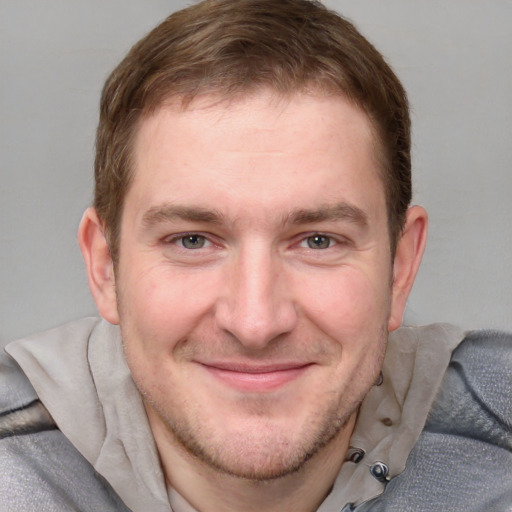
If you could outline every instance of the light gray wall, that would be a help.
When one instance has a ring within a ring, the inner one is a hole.
[[[348,16],[388,58],[408,89],[413,110],[415,201],[428,207],[431,221],[430,241],[418,282],[408,305],[407,322],[451,321],[470,328],[487,326],[512,329],[512,200],[512,58],[512,2],[508,0],[332,0],[326,3]],[[75,234],[82,213],[91,200],[93,145],[99,95],[104,78],[130,46],[169,12],[188,3],[183,1],[145,0],[90,0],[79,2],[64,0],[0,0],[0,343],[96,311],[89,295]]]

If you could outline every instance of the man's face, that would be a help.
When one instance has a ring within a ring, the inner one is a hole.
[[[373,135],[366,115],[342,97],[297,95],[283,101],[263,93],[227,104],[211,97],[197,100],[185,111],[166,105],[142,122],[136,140],[134,157],[135,177],[125,201],[120,237],[120,258],[116,272],[119,314],[127,360],[152,418],[167,430],[169,438],[214,468],[243,477],[270,478],[296,470],[322,446],[331,441],[355,410],[378,376],[387,338],[392,270],[384,190],[378,172]]]

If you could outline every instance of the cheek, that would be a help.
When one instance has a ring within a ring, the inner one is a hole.
[[[214,301],[213,293],[215,289],[214,280],[199,274],[170,272],[165,268],[154,267],[131,277],[119,285],[119,297],[121,321],[127,334],[132,342],[142,345],[151,352],[169,351],[180,340],[188,336],[201,320],[212,308]]]
[[[334,339],[339,339],[341,335],[348,340],[360,340],[365,336],[380,336],[383,327],[386,323],[389,314],[390,300],[390,288],[388,282],[389,269],[384,273],[377,273],[371,274],[360,269],[347,267],[335,272],[318,276],[306,286],[304,279],[300,284],[302,291],[302,307],[306,315],[322,330]],[[307,289],[310,293],[304,294]]]

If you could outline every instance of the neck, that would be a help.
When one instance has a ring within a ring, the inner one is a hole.
[[[186,451],[174,438],[152,410],[148,407],[148,416],[166,477],[169,484],[199,512],[237,512],[241,510],[249,512],[281,512],[285,510],[293,510],[297,512],[313,512],[318,508],[329,492],[344,461],[355,422],[355,413],[332,441],[322,448],[297,471],[285,476],[270,480],[258,481],[235,477],[221,472],[209,466]]]

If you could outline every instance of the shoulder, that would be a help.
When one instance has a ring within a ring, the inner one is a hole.
[[[109,511],[130,512],[110,486],[78,452],[65,436],[57,429],[11,435],[0,440],[0,512],[34,512],[49,511],[54,512],[74,510],[89,511]]]
[[[14,359],[4,352],[0,356],[0,440],[6,437],[56,428],[50,415],[38,399],[37,395],[24,373]]]
[[[0,497],[0,512],[61,511],[76,510],[91,511],[100,510],[130,512],[108,484],[81,455],[56,426],[49,413],[39,400],[37,395],[21,368],[11,356],[4,352],[0,356]]]
[[[74,366],[77,361],[76,352],[84,361],[87,350],[87,342],[90,336],[99,326],[103,326],[102,321],[95,317],[88,317],[79,319],[45,331],[37,333],[9,344],[0,353],[0,438],[13,434],[12,429],[20,429],[24,431],[32,429],[55,427],[53,421],[42,404],[29,376],[34,374],[39,375],[53,375],[57,372],[62,371],[62,367],[70,367],[72,378],[76,376],[76,370],[62,361],[72,361]]]
[[[426,425],[427,430],[468,436],[512,450],[512,334],[495,331],[471,331],[454,351],[442,384]]]
[[[459,346],[454,351],[452,357],[452,361],[462,360],[468,369],[472,368],[478,371],[483,371],[487,369],[499,370],[509,368],[512,361],[512,333],[503,332],[494,330],[477,330],[468,332]]]
[[[464,374],[471,380],[467,383],[479,387],[483,386],[489,390],[499,391],[496,387],[496,376],[500,377],[498,384],[508,387],[512,386],[512,333],[489,330],[470,331],[459,346],[454,351],[452,357],[452,367],[461,365],[464,369]]]
[[[385,492],[379,497],[356,508],[357,511],[429,512],[434,509],[473,512],[488,510],[499,512],[509,511],[512,500],[512,426],[512,335],[494,331],[474,331],[468,333],[454,351],[420,437],[409,455],[405,470],[387,484]]]

